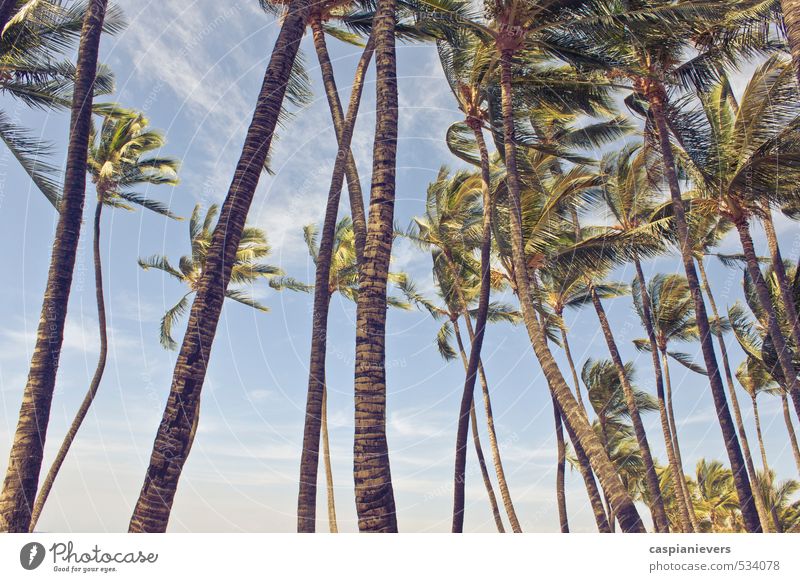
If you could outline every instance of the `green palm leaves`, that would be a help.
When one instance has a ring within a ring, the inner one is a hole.
[[[218,211],[218,205],[211,205],[203,216],[201,204],[194,207],[189,223],[190,254],[180,257],[176,268],[166,256],[155,255],[145,259],[139,259],[139,266],[145,270],[154,269],[159,270],[184,284],[188,289],[178,302],[167,310],[161,320],[160,333],[160,344],[167,349],[176,349],[177,343],[172,335],[174,325],[186,312],[191,296],[198,290],[212,236],[213,228]],[[287,289],[299,291],[308,291],[309,287],[285,275],[281,269],[260,261],[270,255],[271,248],[263,231],[255,227],[245,227],[237,252],[231,275],[231,285],[226,292],[226,297],[249,307],[262,311],[268,311],[268,308],[258,301],[247,289],[262,278],[267,280],[270,286],[275,290]]]

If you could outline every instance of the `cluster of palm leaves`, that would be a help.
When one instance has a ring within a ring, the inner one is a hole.
[[[780,397],[788,437],[800,472],[800,457],[791,409],[800,414],[800,270],[781,254],[774,214],[787,221],[800,218],[800,37],[800,5],[792,0],[491,0],[479,5],[459,0],[288,0],[259,3],[282,23],[228,193],[220,207],[195,208],[189,220],[189,253],[175,263],[157,254],[138,263],[181,281],[187,290],[161,319],[160,344],[178,351],[170,392],[129,531],[165,532],[182,471],[197,431],[203,383],[225,298],[265,312],[251,287],[263,277],[274,290],[313,291],[312,335],[297,507],[298,532],[315,532],[319,457],[324,457],[330,531],[337,531],[327,420],[326,351],[329,306],[336,292],[356,304],[353,468],[359,530],[398,532],[386,428],[386,307],[420,308],[437,321],[436,345],[444,360],[461,359],[465,375],[455,434],[452,532],[464,529],[469,430],[498,531],[523,531],[503,466],[494,420],[489,378],[481,356],[488,323],[503,321],[523,325],[552,405],[557,447],[556,495],[561,532],[571,530],[564,482],[568,463],[580,473],[599,532],[643,532],[645,508],[656,532],[800,531],[799,482],[780,480],[769,462],[759,414],[759,397]],[[56,206],[59,216],[37,341],[0,501],[0,530],[29,531],[35,526],[62,463],[101,384],[107,350],[100,244],[102,208],[142,208],[176,219],[168,206],[134,190],[141,185],[176,185],[178,162],[157,153],[166,141],[139,112],[93,99],[111,90],[112,75],[97,62],[102,33],[119,30],[122,17],[105,2],[1,1],[0,88],[33,108],[71,108],[71,124],[63,186],[47,158],[50,149],[0,111],[0,135],[36,186]],[[309,26],[338,143],[322,225],[305,227],[305,238],[316,269],[314,285],[303,284],[264,262],[271,250],[265,233],[245,223],[285,107],[307,103],[310,95],[298,45]],[[443,136],[453,157],[428,188],[424,211],[404,230],[394,224],[398,115],[396,42],[433,43],[462,119]],[[42,486],[39,477],[89,176],[97,195],[94,228],[95,273],[101,344],[98,365],[86,397]],[[700,460],[688,475],[674,402],[685,395],[670,371],[677,363],[709,388],[728,462]],[[366,205],[351,144],[368,68],[376,61],[376,122],[371,187]],[[435,297],[425,296],[407,275],[390,271],[393,241],[400,236],[431,257]],[[570,344],[570,315],[585,307],[595,315],[609,358],[576,362]],[[325,36],[363,47],[346,110],[341,103]],[[709,256],[742,273],[746,305],[718,306],[705,269]],[[613,299],[630,294],[645,337],[624,346],[606,311]],[[624,351],[650,353],[654,385],[642,385]],[[645,272],[645,263],[664,256],[678,259],[684,274]],[[483,452],[474,393],[479,381],[492,463]],[[742,92],[733,91],[731,78],[744,65],[755,69]],[[746,423],[751,411],[761,459],[757,470]],[[741,251],[727,255],[716,248],[735,231]],[[738,366],[728,357],[730,335],[746,356]],[[339,217],[341,193],[346,183],[351,217]],[[628,265],[636,272],[631,284],[614,280]],[[643,418],[658,413],[660,431],[648,431]],[[757,249],[752,231],[764,228],[766,249]],[[175,336],[180,317],[188,319],[182,339]],[[78,40],[77,64],[64,60]],[[747,394],[751,407],[741,407],[738,396]]]

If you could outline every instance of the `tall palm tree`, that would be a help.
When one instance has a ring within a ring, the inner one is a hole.
[[[106,0],[92,0],[85,14],[77,60],[77,72],[72,99],[70,131],[63,195],[60,202],[58,219],[37,337],[6,474],[0,499],[0,531],[15,532],[28,532],[32,508],[38,486],[50,409],[63,339],[67,308],[77,250],[85,195],[87,160],[100,39],[106,10]]]
[[[57,475],[73,441],[93,402],[99,388],[105,368],[108,346],[100,244],[102,211],[104,207],[132,210],[136,205],[165,216],[176,218],[165,205],[132,190],[143,185],[176,185],[179,162],[173,158],[161,157],[147,157],[150,153],[161,149],[166,141],[162,133],[148,128],[149,122],[142,114],[133,111],[114,108],[107,114],[99,133],[92,130],[88,155],[88,170],[97,194],[93,231],[93,253],[99,336],[100,341],[98,362],[88,390],[42,485],[33,510],[30,529],[34,529]]]
[[[329,303],[335,294],[339,293],[350,301],[356,302],[358,293],[358,257],[354,224],[349,217],[345,217],[337,222],[333,240],[329,273],[329,282],[325,293]],[[324,384],[320,420],[323,461],[326,478],[329,527],[332,534],[338,532],[335,507],[332,470],[331,466],[327,417],[327,384]],[[318,231],[314,225],[306,225],[304,229],[304,238],[310,255],[318,269],[321,258]],[[389,272],[389,280],[402,288],[407,284],[407,277],[402,273]],[[393,296],[388,296],[387,301],[389,306],[404,309],[411,309],[411,304]],[[325,370],[322,368],[323,380]]]
[[[159,426],[142,490],[135,506],[129,527],[130,532],[150,532],[165,531],[179,480],[192,440],[200,396],[213,340],[250,205],[267,158],[308,16],[310,0],[293,0],[289,6],[275,44],[232,182],[213,233],[206,260],[206,268],[197,284],[197,291],[189,315],[189,323],[179,354],[162,422]]]
[[[364,258],[360,271],[356,324],[354,478],[359,530],[375,532],[397,532],[397,523],[386,436],[386,380],[385,357],[386,292],[390,256],[392,247],[398,122],[397,70],[395,44],[395,24],[396,0],[378,0],[376,13],[373,21],[376,65],[376,128],[373,155],[373,170]]]
[[[0,37],[0,92],[13,97],[17,101],[36,109],[48,110],[68,108],[76,72],[75,64],[61,59],[65,53],[72,50],[79,36],[86,11],[86,2],[77,2],[66,8],[63,2],[55,0],[37,0],[16,8],[21,2],[5,1],[0,12],[0,31],[5,31]],[[60,197],[59,169],[46,160],[52,152],[52,145],[40,140],[14,121],[6,112],[0,110],[0,138],[46,199],[57,209]],[[94,95],[111,92],[114,79],[107,68],[99,66],[95,80]],[[119,31],[122,23],[119,11],[111,7],[104,20],[104,32]]]
[[[793,337],[800,344],[800,329],[790,324],[788,336],[782,330],[765,280],[762,275],[750,230],[750,220],[761,218],[772,203],[792,202],[795,191],[784,184],[800,174],[800,165],[793,161],[799,149],[797,138],[800,134],[800,104],[793,97],[797,94],[790,62],[773,55],[755,71],[744,92],[738,108],[734,108],[724,96],[730,89],[724,79],[700,97],[704,116],[691,128],[696,140],[684,140],[683,149],[688,157],[700,197],[692,202],[702,214],[718,213],[734,225],[742,246],[747,272],[753,283],[756,295],[766,316],[767,330],[776,350],[779,365],[789,385],[796,408],[800,412],[800,386],[787,344],[787,337]]]

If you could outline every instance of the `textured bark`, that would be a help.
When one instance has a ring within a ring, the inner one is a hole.
[[[782,393],[781,396],[783,413],[784,419],[793,453],[798,473],[800,475],[800,446],[798,446],[798,442],[790,412],[788,399],[785,393]]]
[[[669,523],[666,513],[653,458],[635,398],[633,388],[625,372],[625,368],[603,306],[594,286],[590,285],[591,298],[613,363],[622,386],[627,408],[633,425],[635,435],[645,468],[645,486],[651,498],[650,508],[657,533],[669,533]]]
[[[481,473],[490,503],[490,505],[495,523],[499,533],[505,533],[505,530],[500,513],[498,503],[487,467],[480,439],[477,423],[477,417],[473,401],[470,411],[470,423],[472,431],[473,443],[478,460]],[[463,342],[457,319],[453,321],[454,332],[465,372],[468,370],[469,359],[466,353]]]
[[[397,532],[397,523],[386,436],[386,389],[385,340],[387,281],[393,236],[398,120],[398,104],[395,41],[395,18],[396,0],[379,0],[373,23],[376,66],[376,128],[373,156],[373,169],[364,260],[360,270],[356,321],[354,474],[356,505],[360,532]]]
[[[757,435],[759,444],[762,463],[763,474],[763,478],[770,481],[770,487],[772,484],[772,479],[763,439],[759,412],[757,402],[756,394],[751,394],[751,398]],[[769,513],[772,520],[771,525],[776,533],[782,533],[782,527],[776,507],[774,505],[765,509],[770,512]]]
[[[327,416],[327,387],[325,387],[323,394],[321,416],[321,428],[323,459],[324,468],[326,480],[328,520],[330,533],[338,533],[338,526],[335,505],[334,486],[331,461],[328,427]]]
[[[347,180],[354,235],[354,243],[358,265],[362,264],[366,235],[366,220],[363,195],[356,163],[350,147],[366,74],[374,52],[374,41],[370,36],[357,66],[346,118],[340,100],[333,69],[328,52],[322,22],[316,18],[311,18],[310,23],[315,49],[319,60],[324,87],[334,127],[340,147],[337,156],[337,164],[342,160],[344,172]],[[334,174],[338,171],[334,167]],[[345,148],[340,146],[346,144]]]
[[[479,148],[481,163],[483,213],[482,221],[481,267],[479,298],[475,328],[473,332],[466,301],[464,297],[452,261],[450,266],[453,271],[455,285],[468,327],[471,343],[470,357],[468,362],[457,430],[454,478],[454,502],[452,532],[460,534],[463,530],[465,495],[467,413],[474,405],[474,389],[481,361],[480,355],[485,335],[491,289],[491,246],[492,226],[491,213],[492,203],[490,189],[491,180],[488,153],[479,121],[470,119],[468,123],[472,128]],[[510,496],[498,453],[494,458],[501,489],[512,529],[516,533],[520,533],[521,529]],[[487,409],[487,418],[490,425],[490,433],[493,438],[493,451],[497,450],[496,438],[490,404]]]
[[[96,301],[98,313],[99,351],[98,362],[88,390],[73,420],[42,485],[33,508],[29,530],[33,532],[61,467],[97,393],[102,379],[106,363],[108,347],[105,303],[104,299],[101,256],[100,248],[101,220],[104,194],[100,193],[95,211],[93,230],[93,255],[95,278]]]
[[[746,221],[737,221],[735,225],[739,235],[746,261],[747,271],[753,283],[760,304],[767,316],[767,330],[774,346],[780,367],[793,400],[798,417],[800,417],[800,385],[789,348],[778,321],[778,317],[767,285],[761,272],[753,241],[749,231],[749,227]]]
[[[635,258],[634,262],[641,295],[641,300],[643,315],[643,324],[647,332],[654,373],[661,426],[672,479],[676,490],[675,494],[681,528],[683,532],[688,533],[694,532],[689,513],[685,479],[682,469],[678,463],[675,453],[666,405],[662,370],[659,359],[659,352],[654,328],[651,301],[647,287],[647,283],[639,259]]]
[[[552,397],[555,425],[555,430],[557,445],[557,458],[556,491],[557,503],[559,515],[560,529],[562,533],[569,533],[569,526],[566,502],[565,484],[566,462],[566,445],[563,432],[563,426],[561,413],[556,400]]]
[[[348,188],[351,193],[351,204],[354,217],[359,203],[363,221],[363,203],[361,190],[350,149],[355,122],[357,118],[365,76],[373,53],[371,39],[363,52],[357,68],[346,119],[341,120],[341,106],[333,79],[333,73],[324,40],[324,33],[312,24],[317,52],[323,70],[323,78],[330,76],[325,83],[332,115],[337,129],[338,151],[333,170],[327,201],[316,265],[308,387],[298,497],[298,532],[310,533],[315,531],[316,500],[320,439],[322,404],[325,382],[328,316],[331,293],[329,284],[337,217],[344,179],[348,175]],[[363,260],[363,240],[356,239],[357,264]],[[349,178],[355,172],[354,179]]]
[[[0,499],[0,531],[25,532],[29,530],[32,506],[36,495],[52,399],[63,339],[69,297],[80,232],[85,193],[87,156],[94,90],[100,41],[107,0],[91,0],[82,24],[71,110],[70,130],[63,196],[61,202],[37,337],[6,474]]]
[[[135,506],[129,527],[129,532],[162,532],[166,530],[179,479],[191,444],[192,427],[199,412],[199,401],[212,346],[233,264],[247,216],[270,146],[285,93],[288,80],[305,28],[310,0],[293,0],[285,16],[264,79],[231,185],[222,208],[207,255],[205,270],[199,282],[197,292],[190,311],[188,326],[177,360],[170,390],[162,421],[159,426],[142,490]]]
[[[502,110],[508,190],[510,206],[510,223],[513,270],[524,322],[536,356],[567,422],[574,431],[586,453],[603,489],[607,494],[625,532],[645,532],[644,526],[633,501],[621,482],[614,467],[596,435],[590,426],[586,414],[580,406],[566,383],[546,343],[541,327],[537,321],[531,296],[523,243],[520,202],[520,186],[516,160],[511,80],[512,76],[511,65],[513,51],[502,49],[500,58],[501,68]]]
[[[786,33],[798,84],[800,84],[800,0],[782,0],[780,1]]]
[[[722,358],[724,371],[738,432],[742,447],[746,467],[751,482],[756,482],[757,476],[747,435],[741,412],[729,361],[725,342],[721,327],[717,327],[715,333]],[[703,258],[701,256],[697,261],[703,287],[714,317],[717,321],[721,321],[714,297],[705,271]],[[772,528],[766,505],[759,487],[753,488],[754,500],[763,530],[767,532]]]
[[[666,92],[663,86],[656,82],[649,82],[646,96],[656,128],[672,203],[681,256],[689,288],[694,301],[695,313],[702,351],[717,415],[739,498],[745,527],[749,532],[762,532],[760,521],[754,502],[752,489],[745,466],[738,438],[733,423],[714,351],[709,322],[694,263],[685,213],[675,162],[671,147],[665,111]]]

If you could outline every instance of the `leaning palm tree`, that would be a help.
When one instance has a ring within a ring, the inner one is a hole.
[[[33,502],[36,496],[51,405],[63,339],[67,308],[77,250],[85,196],[87,160],[100,39],[107,5],[107,0],[91,0],[84,17],[77,60],[78,65],[72,98],[70,132],[63,195],[60,202],[58,219],[37,337],[6,474],[0,499],[0,531],[25,532],[29,530]]]
[[[97,196],[93,227],[93,251],[100,346],[98,362],[88,390],[42,485],[33,510],[30,529],[34,529],[58,473],[98,391],[105,368],[108,346],[100,244],[102,211],[105,207],[131,210],[138,206],[171,218],[176,218],[165,205],[133,190],[144,185],[176,185],[179,163],[176,159],[165,157],[146,157],[152,152],[159,150],[166,142],[162,133],[148,128],[149,122],[141,113],[112,107],[108,112],[99,132],[93,130],[91,134],[88,161],[88,171],[95,188]]]
[[[189,322],[178,357],[162,422],[159,427],[141,492],[134,508],[129,528],[130,532],[154,532],[166,530],[179,479],[191,445],[201,391],[218,322],[248,213],[262,170],[265,165],[274,133],[287,91],[294,63],[308,16],[311,0],[293,0],[289,6],[275,44],[232,182],[213,233],[206,257],[206,267],[196,284],[197,291],[189,315]]]
[[[41,110],[60,110],[70,106],[70,97],[76,73],[75,64],[62,60],[64,54],[72,50],[79,36],[87,6],[85,2],[76,2],[67,7],[59,0],[42,0],[30,1],[21,6],[13,0],[6,0],[0,11],[0,64],[0,91],[27,106]],[[57,210],[60,198],[59,169],[46,160],[52,152],[51,145],[39,140],[26,129],[15,122],[9,114],[0,109],[0,138],[36,186]],[[112,91],[113,78],[107,68],[99,66],[95,80],[94,95]],[[120,11],[110,8],[104,20],[104,31],[113,33],[121,28]]]

